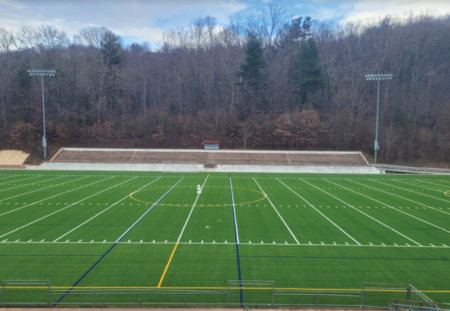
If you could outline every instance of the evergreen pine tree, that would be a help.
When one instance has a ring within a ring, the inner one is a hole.
[[[245,62],[241,64],[240,69],[238,76],[242,78],[242,82],[238,84],[243,86],[246,91],[253,91],[257,95],[262,96],[262,92],[266,87],[266,77],[264,73],[265,63],[263,55],[263,50],[261,41],[253,34],[249,34],[247,44],[245,50],[246,55]]]
[[[323,76],[319,58],[319,53],[317,45],[313,38],[309,38],[303,45],[298,56],[297,63],[299,67],[299,79],[293,81],[293,84],[299,88],[299,93],[302,98],[302,106],[307,100],[308,93],[314,95],[318,89],[322,89],[325,85],[324,77]],[[313,102],[314,106],[317,106],[319,104],[320,100],[314,97]]]

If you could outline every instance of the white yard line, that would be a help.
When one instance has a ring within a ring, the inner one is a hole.
[[[6,184],[12,183],[17,181],[15,180],[11,180],[3,181],[5,180],[1,181],[0,180],[0,184],[3,184],[8,183]],[[7,176],[0,178],[1,179],[17,177],[20,177],[20,175],[10,175],[8,176]],[[28,177],[28,179],[31,178],[43,177],[42,176],[44,175],[33,175],[32,177]],[[25,179],[19,179],[18,181],[24,180],[27,179],[26,177]],[[28,176],[30,175],[25,175]]]
[[[37,182],[33,182],[29,184],[21,185],[9,188],[3,189],[0,190],[0,192],[9,190],[22,187],[37,183],[39,182],[39,181]],[[9,183],[16,183],[20,181],[21,183],[24,180],[33,178],[37,178],[37,176],[33,176],[31,177],[30,177],[22,179],[10,181],[6,182]],[[62,178],[61,176],[60,178]],[[54,177],[53,179],[55,179]]]
[[[114,186],[107,189],[80,200],[52,213],[49,214],[34,221],[27,224],[7,233],[0,236],[0,238],[1,238],[15,232],[31,225],[41,220],[60,212],[71,207],[72,206],[77,204],[94,196],[109,189],[114,187]],[[111,178],[113,177],[109,177],[102,180],[91,183],[81,187],[77,188],[78,189],[89,186],[93,184],[101,182]]]
[[[443,190],[439,190],[435,188],[430,188],[430,186],[427,187],[427,185],[419,184],[413,184],[398,180],[394,180],[397,182],[405,183],[406,185],[411,186],[422,188],[429,190],[430,190],[441,193],[441,195],[444,191]],[[432,196],[427,195],[427,196],[443,201],[448,203],[450,201],[442,199]],[[425,195],[425,194],[420,193],[420,194]],[[422,180],[421,182],[423,182]]]
[[[8,175],[4,177],[1,177],[0,180],[7,178],[11,178],[21,176],[19,175]],[[12,181],[0,181],[0,183],[7,183],[14,182],[14,180]],[[34,177],[42,177],[42,175],[34,175]]]
[[[233,189],[231,177],[229,174],[229,179],[231,195],[233,211],[234,220],[235,234],[236,240],[236,244],[239,244],[239,237],[237,221],[236,213],[236,209],[234,199]]]
[[[272,206],[273,208],[276,212],[292,236],[294,240],[295,240],[297,244],[300,244],[295,236],[287,224],[274,205],[271,201],[268,196],[264,191],[254,177],[253,179],[258,186],[259,188],[265,196],[266,198]]]
[[[95,218],[108,210],[121,202],[127,198],[129,198],[129,195],[126,195],[125,197],[114,203],[107,208],[98,213],[84,222],[69,231],[56,239],[52,242],[56,242],[60,239],[66,236],[84,225]],[[123,184],[128,182],[139,177],[134,177],[114,186],[115,187],[116,187]],[[137,190],[138,191],[142,189],[151,184],[157,180],[161,178],[162,177],[160,177],[145,185]],[[110,190],[112,188],[110,188],[106,190]]]
[[[115,242],[120,242],[121,239],[132,229],[133,229],[136,224],[152,210],[154,206],[156,206],[168,193],[182,181],[186,177],[183,177],[156,201],[144,214],[119,237]],[[136,192],[135,190],[134,194]]]
[[[377,219],[358,209],[352,205],[351,205],[336,197],[328,193],[323,190],[316,187],[318,189],[325,193],[326,193],[357,211],[361,213],[375,221],[389,229],[393,231],[407,239],[420,246],[422,246],[421,244],[415,241],[403,234],[391,227],[390,227]],[[335,185],[339,187],[358,194],[367,198],[371,199],[373,199],[369,197],[361,194],[355,191],[349,189],[343,186],[330,181],[326,179],[322,179],[324,180]]]
[[[69,181],[62,183],[61,183],[54,185],[43,188],[39,188],[39,189],[23,193],[10,197],[3,199],[0,200],[0,202],[14,198],[28,194],[47,189],[58,186],[71,182],[74,182],[83,179],[87,178],[90,176],[86,177],[85,177]],[[64,176],[62,177],[57,177],[60,178],[66,177]],[[53,178],[56,179],[58,179],[57,178]]]
[[[179,243],[186,227],[196,204],[201,194],[202,193],[198,194],[194,202],[190,212],[185,223],[183,227],[176,243]],[[204,187],[207,180],[209,176],[209,173],[205,180],[201,188],[203,190]]]
[[[450,181],[442,180],[438,180],[439,182],[450,183]],[[447,187],[450,185],[446,185]]]
[[[375,182],[389,186],[390,186],[406,191],[425,196],[432,198],[439,199],[440,201],[441,199],[418,192],[407,189],[393,185],[392,185],[374,180],[373,181]],[[445,212],[441,210],[435,208],[419,202],[409,199],[390,193],[390,194],[401,198],[415,203],[429,208],[433,210],[435,210],[445,214],[450,215],[450,213]],[[450,202],[447,200],[441,200],[447,202],[448,203]]]
[[[442,230],[448,233],[450,233],[450,231],[424,220],[420,218],[405,212],[389,205],[380,201],[379,201],[372,198],[371,199],[392,209],[402,213],[416,219],[429,225]],[[369,186],[357,182],[353,182],[359,184],[366,187],[371,188],[378,191],[392,195],[391,193],[385,191]]]
[[[430,184],[436,187],[439,187],[444,188],[448,187],[450,186],[444,185],[444,186],[440,184],[436,184],[431,182],[427,180],[420,180],[421,183],[425,183]],[[443,190],[434,189],[433,190],[437,191],[441,191]],[[416,185],[415,183],[414,185]],[[431,189],[430,187],[429,189]]]
[[[373,245],[367,244],[369,245],[360,244],[362,245],[350,244],[294,244],[277,243],[275,244],[267,242],[269,243],[240,243],[240,246],[273,246],[296,247],[354,247],[385,248],[418,248],[422,249],[426,248],[435,249],[439,248],[444,249],[449,249],[449,246],[437,245],[432,246],[432,244],[423,246],[411,245],[379,245],[375,244]],[[101,241],[82,241],[62,242],[42,241],[44,242],[36,241],[27,242],[29,241],[0,241],[0,244],[47,244],[57,246],[57,245],[78,244],[103,244],[101,245],[110,244],[133,245],[163,245],[177,244],[176,242],[163,241],[147,242],[133,241],[119,242],[109,241],[105,242]],[[194,242],[179,242],[178,244],[189,245],[217,245],[234,246],[237,244],[233,242]]]
[[[44,179],[45,180],[34,181],[28,184],[26,184],[18,186],[5,189],[0,190],[0,191],[4,191],[18,188],[23,187],[29,186],[42,183],[45,183],[55,179],[63,178],[68,176],[61,176],[59,177],[51,178],[46,180]],[[15,184],[15,181],[14,182]]]
[[[18,210],[31,206],[36,204],[47,200],[63,194],[79,189],[84,187],[86,186],[81,186],[81,187],[73,189],[60,193],[57,194],[53,196],[49,197],[46,198],[23,206],[9,211],[4,213],[0,214],[0,217]],[[64,184],[66,183],[60,183],[62,184],[60,184],[56,185],[45,188],[39,189],[41,190],[45,189],[50,188]],[[76,180],[65,182],[67,183],[70,182],[72,182],[83,179],[87,178],[89,177],[84,177]],[[32,192],[34,192],[33,190]],[[2,201],[1,199],[0,201]]]
[[[290,190],[304,201],[317,212],[321,215],[331,223],[338,229],[351,239],[356,243],[359,245],[361,245],[360,243],[345,231],[335,223],[329,218],[321,212],[313,205],[302,196],[288,186],[280,180],[277,177],[277,180]],[[307,183],[306,181],[303,182]]]

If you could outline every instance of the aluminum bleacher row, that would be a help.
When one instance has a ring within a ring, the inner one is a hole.
[[[175,163],[179,164],[188,163],[192,163],[212,165],[258,165],[262,166],[266,165],[275,166],[367,166],[368,164],[363,155],[359,152],[333,152],[293,151],[249,151],[227,150],[216,150],[212,151],[204,150],[171,150],[153,149],[91,149],[61,148],[55,156],[49,161],[55,163],[98,163],[113,164],[117,163],[140,164],[165,163]]]

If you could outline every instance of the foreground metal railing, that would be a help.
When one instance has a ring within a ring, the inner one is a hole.
[[[435,303],[421,292],[411,285],[378,283],[362,283],[361,290],[339,289],[320,290],[304,289],[276,289],[274,281],[228,281],[228,287],[212,289],[103,289],[51,288],[49,280],[3,280],[1,290],[2,306],[117,306],[177,306],[186,307],[190,306],[243,307],[249,310],[254,307],[298,307],[333,308],[384,309],[395,311],[403,310],[414,311],[440,311],[439,306],[450,305],[443,303]],[[412,302],[423,302],[417,305]]]
[[[373,166],[380,170],[397,172],[425,174],[450,174],[450,169],[431,168],[421,167],[399,166],[399,165],[377,164],[373,164]]]
[[[424,301],[408,300],[397,299],[393,298],[393,303],[389,304],[390,311],[408,310],[409,311],[446,311],[450,310],[450,304]],[[440,307],[448,307],[445,309]]]
[[[49,296],[56,297],[50,301],[54,301],[53,306],[76,306],[80,305],[87,306],[141,306],[162,306],[166,305],[175,306],[221,306],[226,305],[225,299],[214,300],[202,302],[196,301],[189,301],[189,297],[196,295],[202,296],[209,295],[216,295],[224,297],[228,296],[228,291],[224,290],[69,290],[52,290]],[[175,298],[167,299],[161,298],[161,296],[175,296]]]

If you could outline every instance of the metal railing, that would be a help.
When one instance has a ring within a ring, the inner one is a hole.
[[[1,290],[2,306],[103,306],[199,306],[244,307],[248,309],[255,307],[310,307],[376,309],[384,309],[394,311],[402,310],[415,311],[440,311],[438,304],[444,306],[450,305],[443,303],[435,303],[425,295],[411,285],[378,283],[362,283],[361,290],[312,290],[290,289],[275,289],[275,281],[228,281],[228,287],[213,289],[82,289],[71,288],[67,289],[52,289],[48,280],[3,280]],[[417,305],[412,302],[423,302]]]
[[[450,174],[450,169],[431,168],[421,167],[401,166],[397,165],[379,164],[373,164],[374,167],[381,170],[397,172],[409,173],[428,174]]]
[[[444,309],[440,308],[440,306],[444,307],[448,307],[450,308],[450,304],[434,302],[424,301],[409,300],[397,299],[393,298],[393,303],[389,304],[390,311],[408,310],[409,311],[446,311],[450,310],[450,309]]]
[[[221,306],[226,305],[225,299],[216,299],[212,301],[207,298],[205,302],[199,301],[189,301],[189,297],[196,295],[204,297],[206,295],[216,295],[224,297],[228,295],[228,290],[69,290],[52,290],[50,296],[55,298],[50,298],[53,306],[104,306],[181,306],[185,307],[190,306]],[[167,299],[161,298],[161,296],[171,296],[176,298]]]

